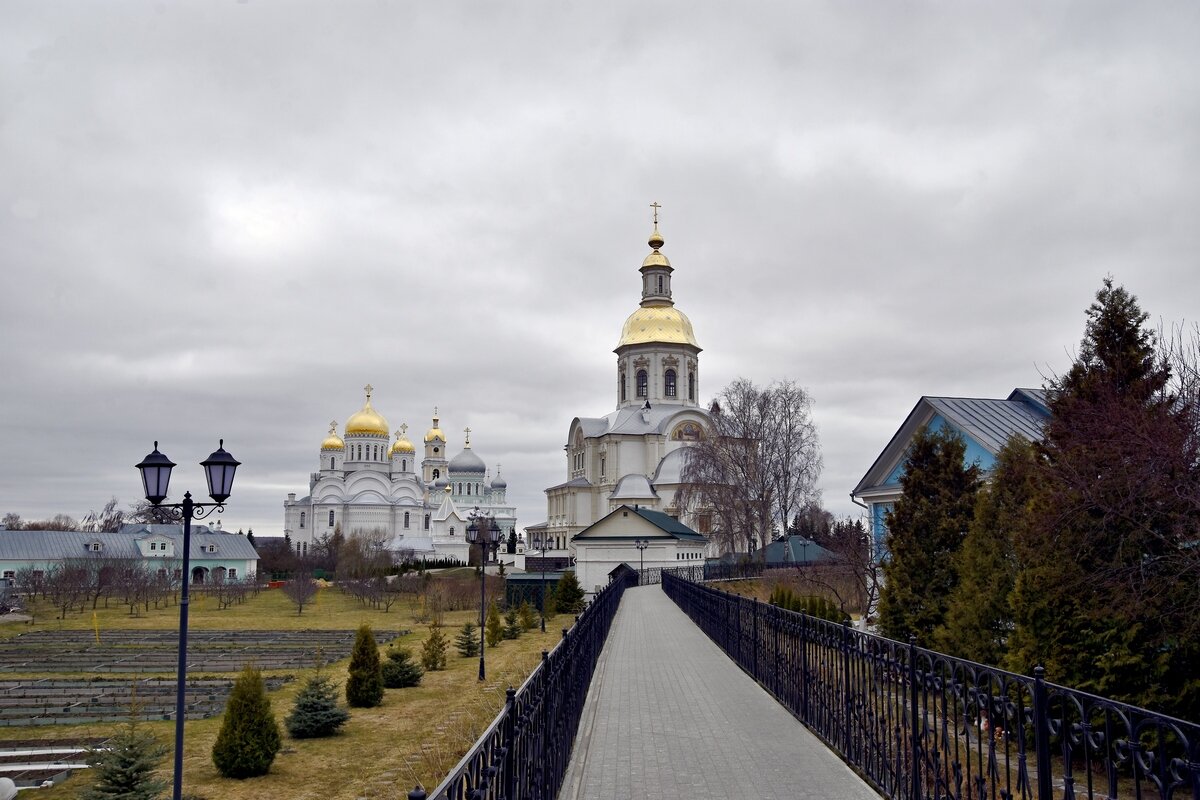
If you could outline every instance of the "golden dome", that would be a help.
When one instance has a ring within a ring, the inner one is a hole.
[[[361,410],[350,417],[345,426],[345,435],[356,434],[368,434],[381,435],[386,437],[390,436],[390,430],[386,419],[372,408],[370,397],[370,390],[368,387],[366,401],[364,406]]]
[[[688,344],[699,349],[690,320],[680,311],[672,306],[645,306],[637,309],[628,317],[623,327],[618,348],[628,345],[647,343],[659,343]]]
[[[322,443],[321,450],[344,450],[345,446],[343,441],[336,433],[337,422],[331,422],[328,436]]]
[[[435,441],[446,442],[446,438],[439,425],[439,418],[435,407],[435,414],[432,419],[432,427],[425,433],[424,442],[428,444]]]
[[[412,442],[406,436],[407,424],[401,426],[401,430],[396,431],[397,438],[390,450],[389,455],[398,453],[407,454],[415,453],[415,448]]]

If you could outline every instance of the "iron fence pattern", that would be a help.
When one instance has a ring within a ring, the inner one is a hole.
[[[1086,798],[1200,798],[1200,726],[1048,682],[1039,667],[1030,678],[828,622],[698,584],[706,576],[700,569],[662,570],[663,589],[697,625],[741,667],[887,797],[908,799],[1039,800]]]
[[[504,707],[476,743],[435,790],[427,795],[420,787],[407,795],[413,800],[554,800],[561,786],[593,673],[625,588],[636,583],[635,576],[613,582],[599,592],[570,629],[563,629],[563,639],[548,653],[543,650],[542,661],[518,689],[508,689]]]

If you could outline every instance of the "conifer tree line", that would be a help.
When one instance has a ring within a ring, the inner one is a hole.
[[[1085,332],[1075,361],[1065,374],[1051,377],[1045,385],[1050,412],[1040,441],[1009,440],[987,476],[964,462],[965,443],[951,429],[921,430],[910,445],[902,483],[903,495],[887,518],[889,553],[879,611],[880,632],[899,640],[915,634],[920,645],[1024,674],[1041,664],[1053,682],[1190,719],[1200,719],[1200,538],[1200,384],[1197,380],[1200,337],[1152,330],[1135,297],[1108,278],[1087,310]]]

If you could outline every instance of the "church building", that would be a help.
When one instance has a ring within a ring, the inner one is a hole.
[[[339,531],[346,536],[365,534],[395,552],[435,558],[452,557],[468,563],[469,547],[464,535],[469,516],[474,510],[495,517],[506,537],[516,529],[516,509],[507,502],[507,484],[497,468],[495,479],[490,478],[485,462],[472,450],[467,427],[463,450],[452,458],[447,455],[447,441],[435,408],[431,426],[424,436],[420,460],[413,442],[407,436],[407,425],[401,425],[393,442],[387,421],[371,404],[372,387],[367,385],[365,405],[348,419],[341,436],[334,421],[319,448],[317,470],[310,474],[309,495],[298,499],[292,492],[284,503],[284,528],[298,554],[305,555],[317,540]]]
[[[622,533],[606,529],[604,537],[579,535],[620,508],[647,510],[679,522],[676,533],[689,522],[675,504],[687,443],[699,440],[708,424],[708,412],[699,404],[699,346],[689,318],[673,304],[672,267],[662,249],[664,241],[658,230],[656,204],[654,228],[647,245],[652,249],[641,265],[641,298],[639,306],[625,321],[615,352],[615,411],[600,417],[576,417],[569,426],[566,443],[566,481],[547,489],[547,521],[526,529],[533,552],[526,557],[527,569],[537,569],[537,541],[546,542],[544,562],[547,569],[562,569],[586,558],[582,546],[621,540]],[[672,542],[670,553],[643,552],[645,566],[682,566],[674,544],[678,537],[663,537]],[[688,560],[702,561],[708,542],[700,536],[685,549]],[[638,514],[618,518],[646,522]],[[591,554],[607,562],[611,554]],[[630,530],[630,541],[644,533]]]

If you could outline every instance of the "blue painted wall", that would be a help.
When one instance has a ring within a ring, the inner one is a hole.
[[[928,424],[930,431],[939,432],[947,427],[961,436],[966,444],[966,448],[964,456],[964,465],[976,464],[983,471],[989,471],[995,464],[995,456],[967,433],[960,428],[947,421],[940,415],[935,415]],[[905,461],[901,461],[886,480],[886,484],[898,484],[904,471]]]

